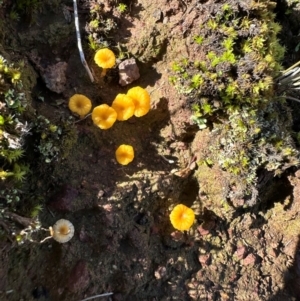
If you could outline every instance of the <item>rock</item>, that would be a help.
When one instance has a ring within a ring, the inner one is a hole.
[[[202,226],[201,224],[198,228],[197,226],[197,229],[200,235],[203,236],[207,235],[211,232],[210,231],[202,227]]]
[[[239,247],[238,247],[235,253],[235,255],[236,255],[238,259],[244,259],[247,252],[247,248],[243,245]]]
[[[257,259],[255,255],[252,253],[250,253],[244,260],[243,258],[242,264],[246,266],[249,265],[254,265]]]
[[[209,265],[210,263],[211,258],[210,254],[202,254],[201,256],[200,254],[198,258],[200,263],[205,266],[205,265]]]
[[[152,15],[156,21],[157,22],[158,22],[162,21],[163,17],[163,13],[162,13],[161,9],[157,8],[158,9],[155,9],[153,13],[152,14]]]
[[[48,89],[49,89],[54,92],[58,93],[62,93],[65,89],[66,81],[66,74],[67,66],[68,66],[66,62],[59,62],[54,65],[48,66],[42,76]]]
[[[173,240],[179,242],[177,241],[181,241],[184,237],[183,233],[180,231],[175,231],[171,233],[171,236]]]
[[[156,279],[160,279],[164,277],[167,273],[167,271],[165,267],[163,266],[159,266],[155,272],[154,271],[154,275]]]
[[[90,279],[87,265],[85,261],[81,260],[79,260],[76,264],[71,271],[67,284],[67,289],[74,293],[83,291],[88,287]]]
[[[209,234],[214,228],[216,223],[214,222],[216,221],[210,220],[205,222],[201,225],[200,225],[197,229],[200,234],[200,235],[204,236]]]
[[[277,250],[273,248],[269,248],[267,252],[267,254],[271,256],[272,257],[276,258],[278,255],[278,250]]]
[[[124,86],[129,84],[136,80],[140,77],[139,70],[139,69],[134,58],[130,58],[125,60],[119,64],[119,84],[122,86]]]

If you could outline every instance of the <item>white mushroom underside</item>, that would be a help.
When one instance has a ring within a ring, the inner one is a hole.
[[[52,229],[53,229],[53,236],[52,234],[53,239],[60,243],[65,243],[69,241],[74,235],[75,230],[73,225],[70,221],[63,219],[59,219],[54,225]]]

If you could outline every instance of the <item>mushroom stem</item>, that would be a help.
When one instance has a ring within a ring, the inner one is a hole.
[[[94,82],[94,78],[85,59],[84,53],[82,47],[80,31],[79,25],[78,10],[77,5],[77,1],[75,0],[73,0],[74,11],[74,15],[76,32],[77,40],[77,44],[81,60],[82,63],[88,74],[90,78],[91,82]]]
[[[107,73],[107,69],[105,68],[103,68],[101,73],[101,77],[104,77],[106,74]]]
[[[49,236],[40,241],[40,243],[42,243],[46,241],[47,240],[52,238],[52,236]]]

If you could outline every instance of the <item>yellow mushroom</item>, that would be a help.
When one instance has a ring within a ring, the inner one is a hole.
[[[112,108],[117,112],[117,120],[122,121],[126,120],[133,116],[135,108],[134,104],[131,98],[124,94],[118,94],[112,104]]]
[[[69,100],[69,105],[68,103],[69,108],[72,112],[77,114],[82,118],[87,114],[89,113],[92,107],[92,104],[90,99],[85,96],[81,94],[74,94]]]
[[[189,230],[193,223],[194,223],[195,217],[194,211],[186,206],[182,204],[180,204],[175,206],[170,215],[170,219],[171,223],[175,229],[182,231],[187,230]]]
[[[133,100],[135,107],[134,115],[137,117],[139,117],[143,116],[149,112],[150,108],[150,96],[148,92],[144,89],[138,86],[136,87],[134,87],[128,90],[127,95]]]
[[[75,232],[73,224],[69,221],[64,219],[60,219],[51,227],[49,228],[50,232],[50,234],[53,238],[55,240],[61,243],[65,243],[69,241],[74,236],[74,232]]]
[[[122,165],[126,165],[133,161],[134,157],[134,150],[132,146],[123,144],[124,145],[120,145],[116,151],[116,154],[115,152],[117,162]]]
[[[106,75],[107,69],[111,68],[115,65],[116,59],[114,54],[111,50],[107,48],[103,48],[103,49],[98,50],[95,55],[94,58],[96,64],[103,69],[101,75],[102,77]]]
[[[92,119],[95,125],[102,129],[108,129],[113,126],[117,118],[117,112],[111,107],[106,104],[102,104],[94,108],[92,114]]]

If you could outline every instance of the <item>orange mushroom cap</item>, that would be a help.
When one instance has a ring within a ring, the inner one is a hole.
[[[103,49],[98,50],[95,55],[94,58],[95,61],[98,66],[105,69],[111,68],[115,65],[116,59],[114,54],[111,50],[107,48],[103,48]]]
[[[135,108],[134,104],[131,98],[128,96],[124,94],[118,94],[112,104],[112,108],[117,112],[117,118],[119,121],[123,121],[128,119],[133,116]]]
[[[133,161],[134,157],[134,150],[132,146],[123,144],[124,145],[120,145],[116,151],[116,159],[118,163],[122,165],[126,165]]]
[[[136,87],[134,87],[128,90],[127,95],[133,100],[135,107],[134,115],[137,117],[139,117],[143,116],[149,112],[150,108],[150,96],[148,92],[144,89],[138,86]]]
[[[193,210],[182,204],[178,204],[180,205],[176,205],[170,214],[170,220],[174,228],[181,231],[188,230],[192,225],[195,219],[195,215]]]
[[[113,126],[117,118],[117,114],[115,110],[111,107],[106,104],[102,104],[94,108],[92,114],[92,119],[95,125],[102,129],[107,129]]]
[[[81,94],[74,94],[69,100],[69,105],[68,103],[69,108],[72,112],[77,114],[81,116],[79,117],[82,117],[89,113],[92,107],[92,104],[90,99],[85,96]]]

